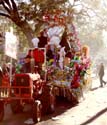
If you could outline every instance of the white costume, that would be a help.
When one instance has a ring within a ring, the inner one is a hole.
[[[34,48],[38,48],[39,39],[36,37],[32,39],[32,41]],[[31,67],[31,71],[33,74],[34,71],[35,61],[34,57],[33,59],[32,57],[30,63]],[[33,57],[33,53],[31,51],[31,56]]]
[[[49,30],[47,32],[49,38],[54,37],[52,36],[57,36],[61,37],[64,31],[64,27],[60,26],[56,26],[49,28]]]
[[[59,65],[62,70],[64,65],[64,61],[65,55],[66,53],[64,49],[66,48],[64,47],[63,46],[60,50],[59,55]]]
[[[32,39],[32,42],[34,46],[34,48],[38,48],[39,39],[36,37]]]
[[[61,40],[62,39],[60,39],[64,31],[64,27],[60,26],[56,26],[49,28],[49,30],[47,32],[48,36],[50,40],[49,44],[51,45],[55,45],[56,47],[60,45],[59,44]]]

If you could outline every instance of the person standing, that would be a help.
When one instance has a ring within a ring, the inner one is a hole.
[[[105,86],[107,82],[106,83],[103,79],[104,75],[104,66],[102,62],[100,65],[99,73],[100,85],[102,88],[104,84]]]

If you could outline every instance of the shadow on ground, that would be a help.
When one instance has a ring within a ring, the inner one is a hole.
[[[51,114],[47,114],[45,117],[44,115],[42,119],[43,121],[53,118],[51,117],[55,117],[65,112],[67,111],[65,110],[67,110],[78,105],[78,103],[73,104],[73,103],[68,101],[67,99],[62,97],[63,98],[59,97],[61,98],[57,98],[56,103],[56,107],[55,112]]]
[[[97,90],[99,87],[94,87],[96,88],[92,88],[91,91]]]
[[[103,109],[96,114],[92,117],[83,123],[79,125],[86,125],[92,122],[102,115],[106,112],[107,112],[107,108],[105,108]]]
[[[23,112],[24,113],[13,114],[10,109],[10,106],[8,105],[5,110],[6,111],[5,113],[5,117],[3,121],[3,122],[0,123],[0,125],[20,125],[18,124],[23,125],[28,125],[23,122],[25,121],[30,118],[31,118],[32,114],[31,116],[32,112],[31,111]],[[57,98],[56,102],[55,111],[54,113],[50,114],[43,115],[42,118],[41,122],[43,121],[47,121],[48,120],[53,118],[51,117],[56,117],[61,114],[65,112],[67,111],[65,110],[67,110],[78,105],[77,103],[75,104],[72,103],[74,102],[69,102],[66,98],[60,97],[61,98]],[[34,124],[29,124],[31,125],[35,125],[36,123]]]

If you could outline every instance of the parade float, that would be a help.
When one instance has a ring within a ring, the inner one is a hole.
[[[26,55],[23,59],[24,64],[22,64],[22,60],[19,59],[16,67],[16,71],[13,80],[11,84],[2,86],[0,88],[0,94],[1,106],[3,107],[4,103],[8,101],[10,102],[11,108],[13,112],[14,113],[18,113],[16,112],[22,111],[25,103],[31,103],[32,107],[32,117],[34,121],[35,122],[39,122],[41,119],[42,114],[44,114],[51,113],[55,111],[55,99],[58,97],[63,97],[67,99],[71,104],[75,104],[79,103],[79,99],[82,97],[83,99],[83,94],[85,90],[88,90],[90,85],[91,85],[90,68],[91,64],[89,52],[89,47],[85,45],[81,45],[81,44],[77,36],[77,33],[75,27],[72,22],[71,23],[68,19],[68,15],[64,13],[64,11],[59,10],[55,10],[52,12],[47,12],[49,11],[44,12],[43,20],[45,25],[42,28],[39,34],[32,39],[32,42],[34,46],[33,48],[28,48]],[[0,122],[3,118],[4,112],[4,107],[3,110],[0,110]]]
[[[77,100],[77,103],[81,97],[84,98],[83,96],[84,91],[89,90],[91,87],[91,74],[90,65],[91,67],[90,52],[89,48],[87,45],[83,45],[81,44],[79,38],[78,40],[76,29],[72,22],[69,21],[68,15],[65,14],[64,11],[58,10],[54,10],[54,12],[46,12],[43,17],[43,20],[48,24],[43,30],[42,28],[42,33],[44,33],[44,36],[47,37],[47,44],[45,44],[46,52],[46,72],[47,76],[46,78],[47,84],[52,85],[54,89],[53,90],[55,96],[61,96],[65,97],[70,101],[72,102]],[[39,47],[41,47],[41,44],[39,44]],[[75,97],[76,99],[76,100],[74,99]]]

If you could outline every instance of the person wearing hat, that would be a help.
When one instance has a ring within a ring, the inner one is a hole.
[[[26,73],[31,73],[31,61],[30,63],[31,56],[27,55],[24,59],[24,63],[22,69],[23,72]]]

